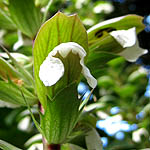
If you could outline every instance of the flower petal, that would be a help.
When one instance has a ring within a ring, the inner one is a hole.
[[[91,74],[89,69],[84,65],[82,65],[83,69],[82,68],[82,73],[87,80],[88,83],[90,87],[94,89],[97,85],[97,81]]]
[[[127,30],[120,30],[111,32],[110,35],[114,37],[113,38],[124,48],[127,48],[125,49],[121,52],[120,51],[119,55],[124,57],[127,60],[131,62],[133,62],[137,60],[140,56],[147,53],[148,51],[139,47],[139,45],[136,35],[136,28],[135,27],[131,28]]]
[[[74,42],[68,42],[66,43],[62,43],[54,48],[49,54],[49,56],[55,56],[57,53],[58,51],[60,55],[64,58],[68,55],[71,50],[74,54],[77,54],[78,53],[80,57],[81,58],[86,56],[86,51],[78,44]]]
[[[113,31],[109,34],[114,37],[117,42],[124,48],[130,47],[134,45],[135,45],[136,41],[136,28],[134,27],[127,30],[123,30]]]
[[[41,80],[45,86],[51,86],[53,85],[63,76],[64,72],[64,66],[61,60],[57,58],[48,56],[44,61],[40,67],[39,76]]]
[[[135,62],[138,58],[144,54],[145,54],[149,51],[148,50],[140,48],[138,42],[138,40],[135,45],[131,47],[127,48],[123,51],[119,53],[119,55],[124,57],[127,61],[131,62]]]
[[[88,83],[90,87],[95,88],[97,84],[97,80],[92,76],[89,70],[84,64],[84,58],[86,55],[86,51],[78,44],[74,42],[69,42],[67,43],[63,43],[56,47],[54,49],[49,55],[55,56],[58,51],[60,55],[65,58],[71,50],[74,54],[77,54],[78,53],[81,60],[80,59],[80,63],[82,67],[82,73],[87,80]]]
[[[85,77],[86,78],[89,85],[93,88],[95,88],[97,84],[97,83],[96,79],[92,76],[89,70],[84,64],[84,58],[86,55],[86,51],[78,44],[73,42],[69,42],[67,43],[62,43],[54,48],[49,54],[47,58],[44,61],[40,67],[39,76],[42,81],[43,82],[45,86],[50,86],[55,84],[64,74],[64,66],[61,60],[55,57],[56,54],[58,53],[64,58],[71,52],[75,54],[78,54],[80,58],[80,63],[82,67],[82,73]]]

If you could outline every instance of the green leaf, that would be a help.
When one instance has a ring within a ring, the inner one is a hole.
[[[101,140],[99,135],[97,131],[93,128],[91,128],[91,129],[87,134],[85,138],[86,140],[87,150],[102,150],[103,148]]]
[[[44,86],[42,82],[39,78],[39,72],[40,66],[48,55],[50,51],[51,51],[58,45],[62,43],[69,42],[75,42],[82,46],[88,53],[88,48],[87,35],[86,31],[80,20],[77,15],[67,16],[60,12],[58,12],[58,13],[44,24],[39,31],[37,36],[35,40],[33,52],[34,58],[34,73],[36,85],[37,92],[39,99],[45,109],[46,107],[46,100],[47,102],[46,93],[47,88]]]
[[[80,104],[79,111],[82,110],[85,105],[86,105],[90,98],[94,89],[92,89],[87,98]]]
[[[86,150],[76,145],[72,144],[63,144],[61,149],[64,150]]]
[[[15,79],[19,79],[18,76],[19,78],[19,73],[17,72],[13,66],[12,66],[6,61],[2,58],[0,56],[0,77],[5,80],[8,80],[8,76],[11,80]]]
[[[41,5],[39,6],[43,6],[47,5],[50,0],[41,0],[43,1],[39,0],[35,0],[35,4],[38,6]]]
[[[55,144],[59,144],[64,143],[67,139],[69,135],[74,127],[78,119],[80,113],[78,109],[79,109],[80,101],[78,98],[77,88],[76,83],[75,83],[65,88],[55,97],[53,101],[52,100],[48,100],[47,102],[47,106],[46,110],[44,114],[41,114],[41,127],[49,144],[51,143]]]
[[[43,135],[43,132],[39,124],[36,120],[33,113],[32,112],[32,111],[29,104],[28,103],[23,92],[23,90],[21,90],[21,93],[24,100],[27,106],[30,113],[32,119],[35,125],[39,132]]]
[[[20,74],[20,75],[28,85],[32,85],[34,88],[34,83],[33,78],[29,72],[21,65],[17,62],[15,58],[13,57],[12,56],[9,52],[4,46],[0,44],[0,47],[2,47],[2,49],[6,52],[13,64],[16,68],[17,70]]]
[[[90,45],[98,39],[103,38],[105,32],[108,33],[115,30],[126,30],[133,27],[136,27],[136,32],[138,33],[142,31],[145,27],[145,25],[143,23],[143,17],[136,15],[127,15],[125,16],[124,16],[108,20],[107,19],[107,23],[104,23],[105,21],[94,26],[87,31],[88,33],[88,37],[89,43]]]
[[[18,0],[9,0],[9,11],[12,19],[18,28],[25,34],[33,39],[34,39],[35,36],[41,24],[41,20],[40,11],[38,8],[36,8],[33,0],[22,0],[24,1]]]
[[[0,100],[14,104],[24,106],[26,106],[26,104],[22,96],[20,89],[20,87],[11,82],[7,82],[9,83],[2,81],[0,81]],[[33,105],[33,104],[37,103],[37,97],[35,96],[30,92],[26,89],[22,87],[21,87],[25,97],[29,105]]]
[[[2,140],[0,140],[0,148],[3,150],[22,150],[18,148]]]
[[[16,28],[15,24],[13,22],[8,14],[8,12],[4,11],[1,7],[0,9],[0,28],[4,29],[8,29],[12,30]]]

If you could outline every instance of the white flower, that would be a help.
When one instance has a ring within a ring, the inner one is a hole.
[[[103,13],[107,14],[111,13],[114,9],[113,5],[111,3],[107,2],[106,3],[102,2],[103,3],[100,3],[94,7],[93,12],[98,14],[99,13],[105,12]]]
[[[43,62],[40,67],[39,74],[40,79],[44,84],[46,86],[51,86],[57,83],[57,81],[59,81],[62,76],[63,78],[64,72],[65,70],[64,65],[60,59],[55,57],[54,56],[58,53],[65,59],[70,52],[71,52],[74,54],[78,54],[80,58],[80,64],[82,67],[82,73],[87,80],[88,84],[93,88],[95,88],[97,84],[97,80],[92,76],[89,70],[84,64],[84,58],[86,55],[86,51],[78,44],[73,42],[69,42],[67,43],[62,43],[54,48],[49,54],[45,60]]]
[[[123,51],[119,53],[119,55],[124,57],[127,60],[131,62],[133,62],[137,60],[140,56],[147,53],[149,51],[144,49],[143,49],[139,47],[139,45],[136,35],[136,28],[134,27],[127,30],[124,30],[112,31],[110,34],[123,48],[126,48]]]

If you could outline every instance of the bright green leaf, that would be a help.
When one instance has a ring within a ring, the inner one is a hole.
[[[40,11],[38,8],[36,8],[33,0],[9,0],[9,9],[11,17],[14,22],[19,29],[25,34],[33,39],[34,39],[35,36],[41,24],[41,20]]]
[[[82,46],[86,51],[88,51],[87,34],[85,29],[77,15],[67,16],[60,12],[58,12],[58,13],[44,24],[41,28],[35,40],[33,52],[34,56],[34,73],[37,91],[38,96],[40,101],[44,107],[45,109],[46,107],[46,88],[43,84],[41,80],[39,78],[39,72],[40,66],[48,55],[50,51],[52,51],[55,47],[61,43],[70,42],[75,42]]]

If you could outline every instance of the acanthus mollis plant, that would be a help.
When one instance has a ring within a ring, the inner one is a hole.
[[[43,25],[39,31],[34,43],[33,53],[34,57],[34,70],[35,80],[37,92],[40,102],[42,106],[41,113],[41,128],[43,132],[46,142],[50,145],[57,144],[61,144],[67,142],[69,136],[72,130],[75,126],[79,118],[82,108],[78,109],[82,101],[78,98],[77,87],[80,80],[81,74],[87,79],[87,81],[92,88],[95,88],[97,83],[96,79],[91,75],[89,69],[85,66],[84,62],[87,56],[88,48],[88,44],[87,33],[77,15],[67,17],[67,16],[59,12],[52,18]]]
[[[39,31],[35,40],[34,45],[33,51],[34,59],[34,70],[35,80],[37,92],[40,102],[42,106],[41,111],[41,130],[42,128],[45,143],[47,143],[47,149],[54,145],[59,145],[64,143],[68,141],[69,136],[72,130],[75,126],[80,116],[83,104],[82,104],[80,99],[78,99],[77,86],[81,78],[81,72],[86,79],[88,83],[92,88],[96,88],[96,80],[90,73],[89,69],[85,65],[86,61],[90,67],[95,75],[96,75],[94,68],[101,65],[101,54],[106,53],[106,59],[110,60],[109,55],[116,57],[116,54],[124,57],[129,61],[133,62],[141,55],[147,52],[147,50],[143,50],[138,47],[138,42],[136,36],[136,34],[142,30],[143,25],[140,17],[136,16],[126,16],[107,21],[92,28],[88,30],[88,35],[77,15],[67,16],[59,12],[44,24]],[[124,24],[124,20],[133,18],[133,23],[128,23]],[[93,61],[92,67],[89,60]],[[91,55],[95,55],[93,59]],[[138,24],[134,23],[138,21]]]
[[[73,138],[80,137],[84,138],[86,145],[85,149],[95,149],[97,150],[102,149],[100,138],[94,128],[92,126],[94,123],[89,124],[89,120],[85,123],[88,128],[82,132],[78,128],[85,118],[84,119],[83,110],[84,106],[88,100],[88,98],[83,101],[78,97],[77,86],[81,79],[85,78],[92,89],[96,87],[97,82],[95,78],[99,77],[101,69],[110,60],[119,56],[122,56],[129,61],[133,62],[141,55],[146,53],[147,51],[138,47],[137,34],[144,29],[144,25],[142,22],[142,17],[134,15],[129,15],[116,18],[100,23],[86,31],[82,23],[77,15],[67,16],[60,12],[58,13],[42,25],[34,41],[33,49],[34,65],[34,79],[31,73],[16,62],[10,53],[8,53],[14,65],[9,64],[4,58],[4,54],[1,54],[0,65],[1,65],[0,72],[0,88],[4,90],[0,90],[0,100],[14,104],[18,106],[32,106],[35,104],[40,103],[40,125],[34,120],[36,125],[43,137],[43,150],[58,150],[62,148],[63,144],[68,143],[73,143]],[[19,11],[23,11],[19,9],[14,10],[14,6],[18,4],[23,8],[19,0],[11,0],[9,9],[12,17],[12,21],[21,31],[32,39],[33,39],[38,29],[40,23],[39,12],[36,8],[32,14],[37,14],[33,17],[38,22],[38,26],[34,27],[32,20],[29,25],[27,25],[30,14],[26,16],[28,19],[19,20]],[[6,84],[8,89],[12,90],[13,96],[5,92]],[[0,141],[0,147],[4,149],[7,143]],[[76,134],[72,133],[77,130]],[[33,29],[29,27],[33,25]],[[84,135],[80,136],[81,132]],[[6,70],[3,69],[5,66]]]

